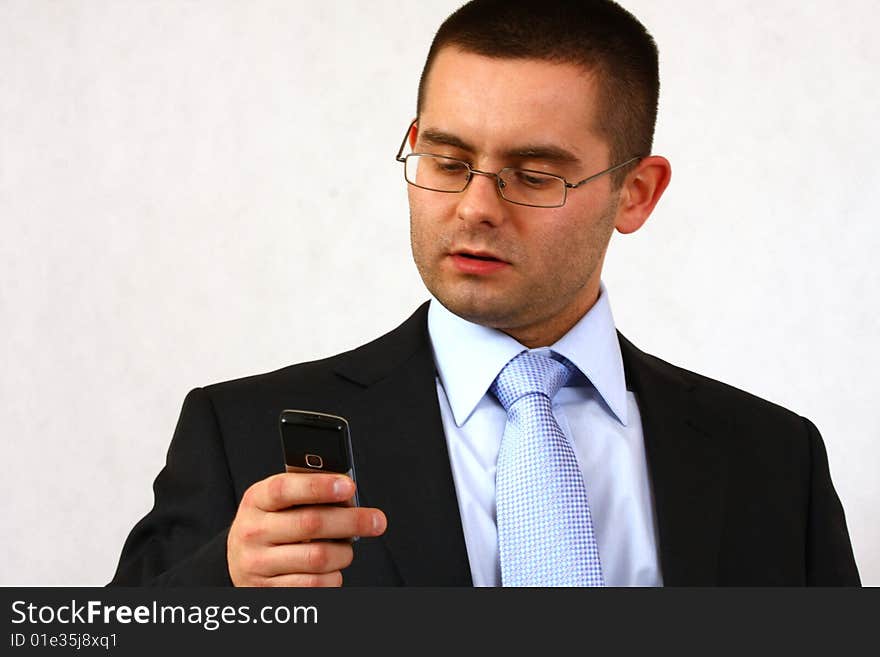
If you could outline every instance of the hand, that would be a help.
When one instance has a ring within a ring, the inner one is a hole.
[[[230,576],[235,586],[280,586],[303,587],[341,586],[343,569],[352,563],[353,551],[350,539],[355,536],[378,536],[384,532],[387,524],[384,513],[378,509],[341,506],[320,506],[339,504],[351,499],[355,490],[355,483],[348,476],[328,474],[283,473],[269,477],[254,484],[244,493],[227,539],[227,559]]]

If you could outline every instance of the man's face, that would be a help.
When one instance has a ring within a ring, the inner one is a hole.
[[[552,343],[567,331],[592,305],[598,296],[601,267],[614,226],[619,195],[612,190],[611,177],[606,175],[569,192],[566,204],[559,208],[537,208],[514,205],[501,198],[494,178],[476,175],[463,193],[441,193],[408,186],[413,257],[427,289],[452,312],[473,322],[505,331],[529,347]],[[478,170],[494,172],[509,166],[551,172],[575,183],[610,166],[608,145],[595,134],[596,78],[580,67],[528,59],[494,59],[446,47],[436,56],[425,90],[414,150],[464,159]]]

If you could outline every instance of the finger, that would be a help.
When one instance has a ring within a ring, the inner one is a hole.
[[[349,499],[354,495],[355,486],[351,478],[344,475],[317,473],[313,474],[299,473],[281,473],[267,478],[251,486],[244,495],[243,502],[254,506],[264,511],[276,511],[299,505],[339,503]]]
[[[331,573],[315,574],[290,574],[267,578],[260,581],[259,585],[269,587],[339,587],[342,585],[343,577],[341,572],[336,571]]]
[[[319,574],[339,571],[349,566],[353,559],[353,551],[351,543],[347,541],[315,541],[307,543],[276,545],[255,552],[248,557],[244,566],[250,574],[264,578],[292,574]]]
[[[365,507],[305,506],[267,514],[263,517],[260,538],[262,542],[277,544],[297,543],[317,539],[349,539],[355,536],[377,536],[383,533],[387,525],[385,515],[378,509]]]

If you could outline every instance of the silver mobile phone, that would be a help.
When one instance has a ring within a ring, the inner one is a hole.
[[[285,410],[281,412],[279,423],[286,472],[319,473],[323,472],[344,474],[356,481],[352,454],[349,422],[343,417],[315,411],[295,410]],[[347,502],[348,505],[359,506],[356,491],[353,498]]]

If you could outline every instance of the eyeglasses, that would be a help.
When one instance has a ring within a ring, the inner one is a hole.
[[[403,156],[405,146],[415,122],[407,130],[396,157],[397,161],[404,163],[404,175],[407,183],[419,188],[444,193],[460,193],[465,191],[475,174],[495,178],[501,198],[508,202],[529,207],[550,208],[562,207],[566,202],[569,189],[575,189],[597,178],[627,166],[643,158],[638,156],[592,175],[576,183],[570,183],[564,177],[535,170],[506,167],[496,173],[483,171],[473,168],[468,162],[455,158],[426,153],[413,153]]]

